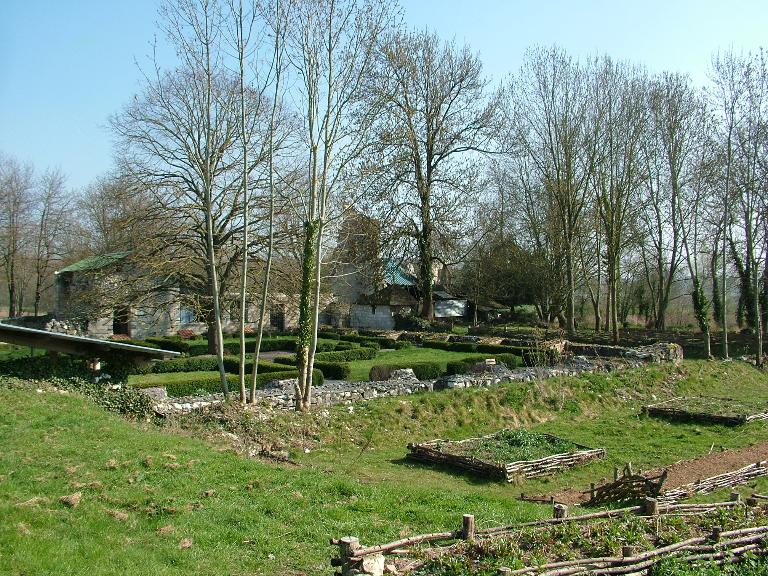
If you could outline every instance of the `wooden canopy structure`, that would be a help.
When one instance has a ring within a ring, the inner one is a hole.
[[[105,352],[120,350],[134,356],[137,361],[147,361],[155,359],[165,359],[180,356],[179,352],[142,346],[115,341],[58,333],[12,325],[0,323],[0,342],[45,349],[54,352],[70,354],[92,358],[101,358]]]

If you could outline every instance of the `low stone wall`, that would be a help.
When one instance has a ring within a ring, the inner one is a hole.
[[[565,376],[576,376],[583,373],[607,372],[638,367],[648,363],[672,361],[676,362],[682,359],[682,348],[675,344],[659,344],[633,349],[626,348],[612,357],[573,356],[560,364],[547,367],[529,367],[510,369],[502,365],[488,366],[478,365],[472,373],[446,376],[434,381],[419,381],[411,369],[393,371],[390,381],[356,382],[334,381],[313,389],[312,406],[328,406],[338,404],[348,404],[385,397],[403,396],[433,390],[479,387],[486,387],[509,382],[531,382],[537,380]],[[189,412],[223,402],[223,394],[214,394],[203,396],[168,398],[164,390],[155,388],[145,391],[153,398],[156,413],[163,415]],[[295,379],[276,381],[264,389],[257,391],[256,405],[288,410],[295,407]]]
[[[322,386],[313,388],[312,406],[329,406],[337,404],[352,403],[384,397],[400,396],[433,390],[433,381],[419,381],[411,369],[394,371],[391,380],[375,382],[350,382],[340,381],[328,382]],[[155,403],[155,411],[159,414],[186,413],[215,404],[223,402],[223,394],[213,394],[204,396],[170,397],[158,398],[157,389],[151,389],[151,394]],[[265,406],[275,409],[292,410],[295,406],[295,379],[275,381],[269,388],[257,390],[256,397],[256,405]]]

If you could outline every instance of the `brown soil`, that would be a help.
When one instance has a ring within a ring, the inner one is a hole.
[[[642,472],[645,476],[654,477],[660,475],[665,469],[669,472],[663,486],[663,490],[671,489],[724,473],[736,470],[751,464],[768,459],[768,443],[762,443],[736,450],[713,451],[712,453],[689,460],[680,461],[666,467]],[[588,489],[569,488],[553,495],[555,501],[566,504],[581,504],[588,500]],[[596,485],[601,485],[607,483],[609,479],[604,479]]]

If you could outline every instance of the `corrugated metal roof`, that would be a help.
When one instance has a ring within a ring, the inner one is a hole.
[[[43,348],[66,353],[98,357],[99,353],[111,350],[119,350],[150,358],[170,358],[180,356],[179,352],[124,343],[125,342],[104,340],[95,338],[58,333],[12,325],[0,322],[0,341],[27,346]]]
[[[118,262],[128,256],[131,252],[114,252],[116,253],[111,253],[93,256],[83,259],[57,271],[56,275],[65,272],[75,272],[80,271],[97,270]]]

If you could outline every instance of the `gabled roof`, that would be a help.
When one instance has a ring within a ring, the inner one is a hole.
[[[406,272],[398,262],[394,260],[387,260],[384,267],[384,281],[387,285],[410,286],[417,286],[417,277]]]
[[[128,256],[131,252],[117,252],[113,253],[103,254],[86,258],[72,264],[55,272],[57,274],[68,272],[75,272],[101,269],[120,261]]]

